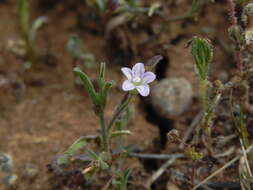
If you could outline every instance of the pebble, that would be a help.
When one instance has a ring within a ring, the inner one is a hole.
[[[155,110],[163,116],[167,118],[173,119],[173,117],[179,116],[187,110],[191,104],[193,96],[193,93],[192,86],[189,81],[184,78],[170,78],[168,79],[164,79],[155,84],[151,90],[151,102],[154,107]]]

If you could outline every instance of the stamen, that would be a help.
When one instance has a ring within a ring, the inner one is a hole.
[[[133,80],[133,82],[137,83],[141,82],[141,78],[139,77],[135,77]]]

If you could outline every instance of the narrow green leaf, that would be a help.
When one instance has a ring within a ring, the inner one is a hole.
[[[79,69],[81,68],[76,67],[75,69],[74,67],[74,72],[79,76],[82,81],[84,86],[88,92],[89,95],[91,99],[93,104],[96,105],[100,104],[99,103],[98,97],[94,87],[88,76]]]
[[[100,65],[99,74],[99,84],[100,90],[99,95],[100,93],[99,97],[100,99],[100,103],[102,107],[103,108],[104,108],[103,97],[103,92],[105,84],[105,63],[101,63]]]
[[[82,136],[84,137],[81,137],[74,142],[69,148],[66,153],[70,155],[74,155],[75,154],[80,150],[84,148],[88,143],[88,142],[91,140],[86,137],[87,136]]]
[[[104,85],[102,90],[101,91],[101,103],[103,108],[106,106],[107,98],[108,95],[110,90],[114,84],[114,81],[110,81],[112,82],[106,82],[105,85]]]
[[[132,172],[132,169],[127,169],[124,173],[124,177],[126,180],[127,182],[128,180],[128,179],[130,176]]]
[[[99,159],[99,155],[98,155],[94,152],[91,150],[87,150],[87,152],[89,155],[94,161]]]
[[[116,131],[112,132],[111,137],[115,137],[125,135],[129,135],[132,133],[128,130],[119,130],[121,131]]]
[[[58,157],[57,161],[57,165],[61,166],[64,165],[68,165],[70,161],[69,159],[69,155],[63,154],[65,155],[60,155],[62,156]]]
[[[87,151],[89,155],[93,160],[96,164],[96,168],[97,167],[101,169],[104,170],[109,168],[109,165],[102,159],[101,155],[99,155],[91,150],[87,150]]]
[[[193,56],[198,73],[201,80],[206,80],[208,79],[209,69],[209,64],[211,63],[213,56],[213,48],[209,41],[209,40],[195,36],[192,40],[191,43],[192,51],[191,51]]]
[[[28,10],[29,12],[28,7],[28,0],[18,0],[18,15],[19,23],[21,30],[23,36],[28,35],[29,27],[29,15]]]
[[[105,170],[109,168],[109,166],[106,162],[101,159],[99,159],[99,168],[102,168],[100,169]]]
[[[112,182],[112,184],[118,187],[120,187],[122,185],[121,181],[117,180],[118,179],[113,179]]]
[[[48,19],[46,18],[48,17],[42,16],[38,18],[33,22],[33,23],[30,30],[29,35],[29,39],[30,41],[34,41],[36,38],[38,30],[46,23],[47,23]]]
[[[99,76],[100,80],[104,80],[105,78],[105,65],[106,67],[105,63],[101,63],[100,65],[100,69]]]
[[[238,123],[239,123],[238,129],[240,138],[241,138],[245,149],[247,149],[249,146],[249,141],[248,137],[249,135],[247,129],[246,123],[244,117],[244,115],[242,109],[240,109],[239,121]]]

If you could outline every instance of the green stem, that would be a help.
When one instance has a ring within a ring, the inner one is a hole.
[[[108,150],[108,144],[107,133],[105,123],[104,115],[104,111],[101,111],[99,114],[100,123],[102,135],[102,149],[107,152]]]
[[[206,78],[205,80],[201,80],[200,83],[200,87],[201,99],[204,112],[204,116],[202,126],[206,135],[206,138],[210,139],[211,136],[210,125],[209,126],[210,121],[208,121],[208,119],[211,114],[210,110],[208,109],[210,109],[210,105],[208,93],[208,81]]]
[[[120,116],[122,112],[126,109],[130,102],[133,96],[132,94],[128,93],[123,97],[123,98],[121,102],[118,106],[112,118],[109,123],[107,130],[107,135],[110,135],[111,130],[115,122]]]
[[[34,64],[37,68],[37,64],[35,63],[36,61],[35,54],[32,43],[29,38],[27,32],[26,34],[23,30],[22,35],[22,37],[25,43],[26,57],[30,63],[32,67],[34,67]]]
[[[206,113],[208,106],[209,102],[208,93],[208,81],[206,80],[201,80],[200,86],[200,90],[202,102],[203,108]]]

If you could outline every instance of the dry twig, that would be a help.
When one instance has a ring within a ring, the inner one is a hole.
[[[184,158],[186,156],[183,154],[179,154],[181,153],[175,154],[157,154],[141,153],[137,153],[131,152],[133,153],[129,153],[129,156],[141,158],[148,159],[159,159],[163,160],[172,159]]]
[[[210,175],[199,183],[199,184],[195,186],[190,190],[195,190],[199,187],[206,183],[215,176],[228,167],[234,163],[239,160],[242,155],[241,154],[237,156],[231,160],[223,166]],[[253,147],[253,146],[250,146],[246,151],[246,153],[249,153]]]
[[[195,117],[192,122],[190,126],[184,135],[184,136],[180,145],[179,148],[182,149],[185,147],[185,144],[193,131],[194,131],[195,127],[198,125],[201,120],[203,116],[203,111],[200,111]]]
[[[146,188],[149,189],[150,189],[151,185],[163,174],[166,169],[176,161],[176,158],[173,158],[171,159],[166,162],[152,175],[147,181],[145,185]]]

